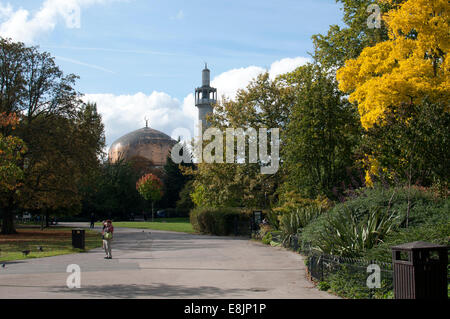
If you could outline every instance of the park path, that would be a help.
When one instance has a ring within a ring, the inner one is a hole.
[[[104,260],[104,251],[100,248],[84,253],[7,262],[5,268],[0,267],[0,298],[54,298],[58,299],[73,298],[158,298],[194,299],[200,298],[243,299],[305,299],[338,298],[325,292],[317,290],[306,278],[304,260],[302,256],[281,248],[271,247],[243,238],[196,235],[163,231],[116,228],[113,246],[113,260]],[[66,271],[69,264],[78,264],[81,269],[81,288],[68,289],[66,282],[69,275]],[[73,227],[83,226],[87,228],[87,224],[67,224]]]

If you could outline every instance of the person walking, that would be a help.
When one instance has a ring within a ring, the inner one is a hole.
[[[111,243],[113,239],[113,236],[114,228],[111,220],[107,220],[104,224],[104,227],[102,232],[103,238],[103,246],[105,250],[106,255],[105,259],[112,259],[112,250]]]
[[[91,213],[90,222],[90,229],[93,229],[95,224],[95,217],[94,213]]]

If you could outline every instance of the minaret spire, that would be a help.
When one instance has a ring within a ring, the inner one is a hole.
[[[195,104],[198,109],[199,113],[199,120],[202,124],[202,131],[209,126],[206,120],[206,115],[213,112],[213,106],[217,100],[217,89],[210,86],[210,71],[207,66],[207,64],[205,61],[205,68],[202,72],[202,87],[196,88],[195,93]]]

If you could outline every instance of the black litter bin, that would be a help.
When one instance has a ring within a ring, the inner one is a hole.
[[[72,232],[72,244],[73,248],[85,249],[85,230],[83,229],[73,229]]]
[[[447,299],[447,278],[448,250],[448,246],[437,245],[419,241],[392,247],[394,272],[394,295],[396,299]]]

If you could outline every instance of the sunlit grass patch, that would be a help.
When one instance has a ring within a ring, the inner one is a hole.
[[[38,227],[17,228],[17,234],[9,235],[0,235],[0,261],[5,261],[18,260],[32,258],[38,258],[82,252],[84,251],[80,249],[74,249],[72,246],[72,228],[60,227],[53,227],[42,230]],[[85,251],[102,246],[101,234],[96,231],[86,230],[85,237]]]
[[[119,222],[113,222],[114,227],[134,228],[141,229],[146,229],[161,230],[178,232],[193,233],[195,232],[188,218],[156,218],[153,222],[149,221],[143,222],[123,222],[117,221]],[[96,226],[102,226],[99,222]]]

